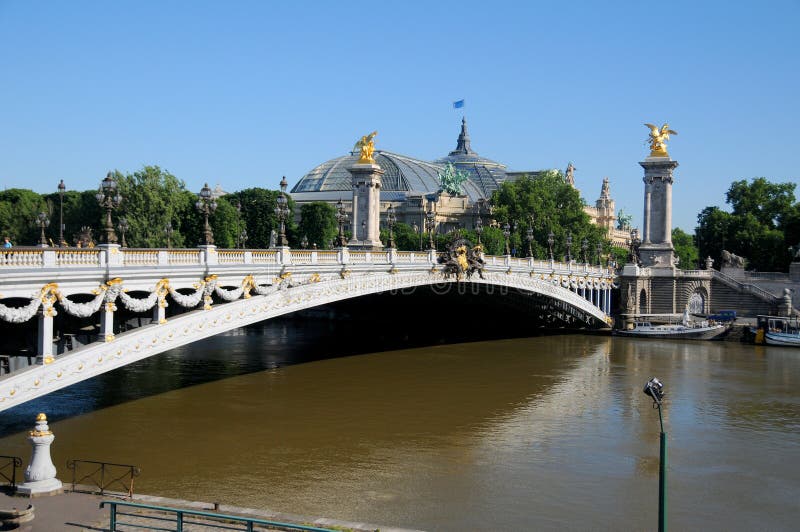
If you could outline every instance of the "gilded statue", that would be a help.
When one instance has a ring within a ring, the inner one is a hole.
[[[666,148],[666,141],[670,139],[670,135],[677,135],[676,131],[670,129],[667,123],[663,124],[660,129],[656,125],[645,123],[644,125],[650,129],[648,140],[651,150],[650,157],[669,157]]]
[[[354,150],[360,150],[360,157],[356,164],[374,164],[375,162],[373,155],[374,153],[374,138],[377,134],[377,131],[374,131],[368,135],[362,136],[360,140],[354,145]]]

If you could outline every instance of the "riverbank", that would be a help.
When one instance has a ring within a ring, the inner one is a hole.
[[[117,500],[166,507],[217,513],[245,517],[352,532],[422,532],[418,530],[393,527],[361,522],[355,522],[319,517],[311,517],[273,511],[197,501],[191,501],[140,494],[134,494],[132,498],[122,493],[108,493],[102,496],[88,492],[89,488],[78,486],[78,491],[72,491],[72,486],[65,483],[65,493],[55,496],[30,498],[17,496],[4,492],[0,492],[0,510],[23,509],[32,503],[35,507],[34,520],[23,524],[17,529],[21,532],[54,532],[83,530],[98,531],[107,531],[109,524],[109,508],[100,508],[100,503],[105,500]],[[183,526],[185,532],[208,528],[199,524]],[[128,523],[138,523],[137,518],[125,518]],[[148,520],[140,519],[142,525],[151,524]]]

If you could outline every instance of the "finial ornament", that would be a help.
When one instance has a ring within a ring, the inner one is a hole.
[[[648,140],[651,150],[650,157],[669,157],[666,148],[666,141],[670,139],[670,135],[677,135],[676,131],[669,129],[669,125],[665,123],[659,128],[653,124],[645,123],[644,125],[650,129]]]
[[[374,131],[368,135],[362,136],[360,140],[355,145],[354,150],[360,150],[360,157],[356,164],[374,164],[375,162],[373,155],[374,153],[374,138],[377,134],[377,131]]]

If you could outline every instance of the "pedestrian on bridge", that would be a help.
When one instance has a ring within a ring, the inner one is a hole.
[[[5,236],[4,239],[3,247],[5,248],[9,248],[13,247],[13,244],[8,236]]]

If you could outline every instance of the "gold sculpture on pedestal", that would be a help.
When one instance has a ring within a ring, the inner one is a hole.
[[[650,129],[648,140],[651,150],[650,157],[669,157],[666,148],[666,141],[670,139],[670,135],[677,135],[676,131],[670,129],[667,123],[663,124],[660,129],[656,125],[645,123],[644,125]]]
[[[374,131],[368,135],[362,136],[360,140],[354,145],[354,150],[360,150],[360,157],[356,164],[374,164],[375,162],[373,155],[374,153],[374,138],[377,134],[377,131]]]

